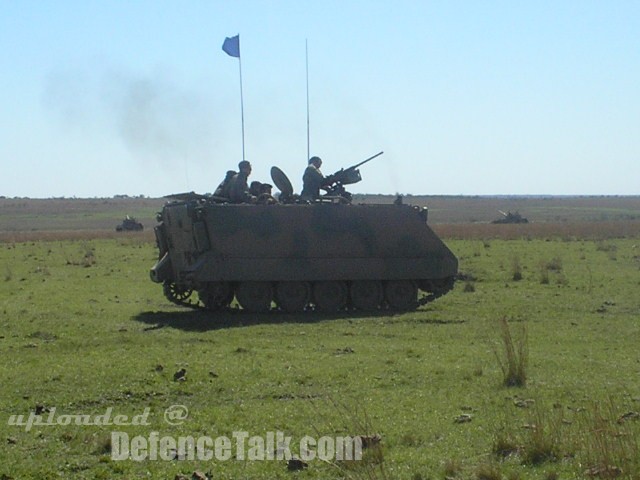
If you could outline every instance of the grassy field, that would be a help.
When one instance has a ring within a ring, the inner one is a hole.
[[[405,202],[429,208],[429,220],[431,224],[484,224],[502,217],[498,211],[518,211],[534,223],[551,223],[555,225],[601,222],[640,222],[640,196],[581,196],[569,197],[555,196],[543,197],[509,196],[497,197],[431,196],[418,195],[405,197]],[[112,233],[126,215],[134,216],[149,230],[155,223],[155,216],[166,200],[145,198],[51,199],[0,198],[0,240],[29,239],[40,239],[43,232],[60,234],[72,232],[78,238],[78,231],[93,232],[87,236]],[[354,203],[392,203],[395,197],[379,195],[354,195]]]
[[[566,220],[507,226],[457,222],[453,216],[434,226],[460,260],[460,279],[451,293],[413,313],[363,316],[249,315],[236,310],[217,314],[180,308],[168,303],[147,273],[157,257],[151,229],[158,200],[138,199],[102,204],[96,199],[51,211],[44,200],[8,207],[14,200],[4,199],[0,217],[0,351],[4,359],[0,379],[0,478],[190,478],[194,470],[208,473],[211,478],[350,478],[359,479],[640,478],[640,323],[640,223],[631,203],[623,217],[588,220],[578,208]],[[293,454],[303,436],[380,435],[380,445],[366,450],[362,462],[311,461],[303,472],[289,472],[286,461],[112,460],[111,431],[137,435],[230,437],[237,430],[259,437],[278,430],[291,437]],[[148,426],[79,425],[10,425],[12,416],[39,412],[38,418],[64,419],[64,415],[139,415],[149,408]],[[107,226],[126,214],[151,219],[144,233],[116,234]],[[174,404],[188,407],[188,417],[182,424],[168,424],[163,413]],[[510,363],[516,367],[524,386],[504,386]],[[185,368],[186,381],[174,381],[174,373]],[[30,214],[35,226],[22,230]]]
[[[33,199],[19,198],[13,199],[1,198],[0,203],[0,232],[5,235],[13,233],[60,231],[115,231],[116,225],[120,224],[126,215],[134,216],[139,219],[148,227],[155,225],[155,215],[162,207],[164,199],[130,198],[78,199]]]

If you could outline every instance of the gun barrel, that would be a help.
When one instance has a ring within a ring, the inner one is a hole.
[[[361,177],[359,172],[357,169],[364,164],[385,153],[382,151],[378,153],[355,165],[349,167],[345,169],[344,168],[325,178],[324,185],[329,185],[335,182],[338,182],[344,185],[352,184],[361,181]]]
[[[374,155],[355,165],[351,167],[350,168],[354,169],[359,167],[359,166],[363,165],[368,162],[381,155],[385,152],[381,151],[380,152]]]

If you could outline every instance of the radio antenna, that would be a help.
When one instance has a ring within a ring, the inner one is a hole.
[[[307,125],[307,161],[310,157],[310,129],[309,96],[309,78],[308,55],[308,43],[306,38],[305,41],[305,48],[306,70],[306,107],[307,119],[306,117]]]

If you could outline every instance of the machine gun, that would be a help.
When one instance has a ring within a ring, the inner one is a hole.
[[[328,196],[339,196],[351,201],[351,194],[345,190],[344,185],[354,184],[360,182],[362,178],[358,168],[363,165],[384,153],[383,150],[359,163],[345,169],[341,169],[333,174],[326,177],[322,187],[321,188],[326,191]]]

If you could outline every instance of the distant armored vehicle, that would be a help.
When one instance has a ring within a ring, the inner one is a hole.
[[[217,310],[229,306],[234,299],[246,311],[261,312],[277,309],[288,312],[317,311],[334,312],[351,310],[372,311],[381,309],[412,310],[448,292],[453,287],[458,265],[457,259],[427,224],[427,209],[405,205],[353,205],[343,185],[361,181],[357,168],[342,170],[333,175],[333,184],[324,189],[331,193],[314,202],[300,202],[284,172],[274,167],[271,172],[274,183],[281,191],[279,203],[265,205],[221,203],[218,198],[191,193],[174,195],[159,214],[155,232],[159,249],[159,260],[150,272],[152,281],[163,284],[166,298],[180,305]]]
[[[493,224],[513,224],[528,223],[528,219],[520,215],[517,211],[514,213],[510,212],[510,211],[506,213],[500,210],[498,210],[503,217],[496,220],[492,221]]]
[[[120,232],[121,231],[142,231],[144,227],[143,227],[142,223],[136,221],[136,219],[127,215],[125,219],[124,219],[122,223],[116,226],[116,231]]]

